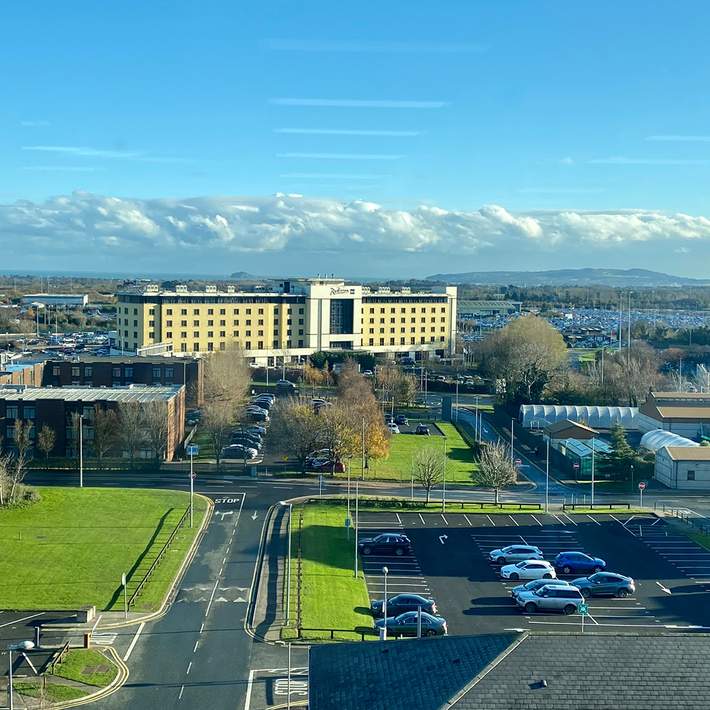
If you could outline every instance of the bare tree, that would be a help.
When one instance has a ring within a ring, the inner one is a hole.
[[[229,439],[230,431],[234,421],[234,411],[232,405],[229,401],[217,400],[208,400],[203,410],[203,415],[200,426],[203,427],[210,437],[214,449],[217,466],[219,466],[221,459],[221,451]]]
[[[236,345],[232,345],[223,351],[217,351],[210,354],[205,363],[204,383],[205,397],[206,402],[218,400],[231,403],[233,413],[245,403],[251,382],[251,374],[242,349]]]
[[[140,405],[134,402],[125,402],[120,404],[118,411],[118,442],[121,446],[124,452],[128,454],[130,467],[133,468],[136,456],[146,443],[144,425],[144,421]]]
[[[56,441],[56,434],[53,428],[52,428],[46,424],[44,424],[39,431],[37,437],[37,447],[45,456],[45,460],[48,460],[49,455],[54,448]]]
[[[418,450],[414,458],[413,464],[414,468],[413,474],[416,481],[426,492],[426,504],[429,503],[431,490],[442,482],[445,468],[445,455],[439,448],[429,445]]]
[[[94,425],[93,450],[99,469],[103,469],[103,463],[105,458],[115,447],[119,439],[120,417],[115,410],[97,406],[94,415]]]
[[[33,444],[31,435],[33,426],[32,421],[25,421],[16,419],[14,429],[14,439],[15,452],[11,460],[10,475],[10,485],[9,502],[14,503],[18,488],[24,479],[27,470],[27,466],[32,457],[32,450]]]
[[[354,415],[353,408],[346,403],[338,401],[333,405],[322,410],[319,416],[322,422],[323,445],[331,450],[333,465],[333,476],[335,472],[336,461],[341,461],[355,454],[360,449],[360,441],[359,428],[360,420]]]
[[[167,443],[169,428],[166,403],[159,401],[153,401],[145,404],[142,408],[142,414],[145,432],[146,440],[154,454],[158,466],[165,456],[167,448]]]
[[[322,420],[320,416],[315,413],[313,407],[308,404],[300,403],[296,399],[289,398],[279,401],[273,411],[270,432],[272,440],[277,442],[282,449],[295,457],[303,474],[306,469],[306,460],[309,455],[319,448],[323,441]]]
[[[517,470],[510,457],[510,448],[500,442],[486,444],[481,451],[479,459],[479,469],[476,481],[483,486],[493,488],[495,505],[499,504],[499,488],[515,483],[517,479]]]

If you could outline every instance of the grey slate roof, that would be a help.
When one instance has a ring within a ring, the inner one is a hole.
[[[309,710],[348,710],[358,708],[370,710],[427,710],[440,707],[465,687],[467,683],[510,645],[518,635],[506,634],[401,640],[386,642],[363,642],[311,647],[309,657]]]
[[[9,402],[28,402],[42,400],[52,400],[86,402],[100,402],[104,401],[119,402],[132,402],[143,403],[155,401],[168,401],[177,395],[182,385],[166,386],[132,385],[114,388],[86,387],[79,386],[58,388],[3,385],[0,389],[0,399]]]
[[[585,634],[530,635],[506,658],[479,681],[453,707],[457,710],[601,710],[698,710],[710,707],[710,676],[707,672],[707,661],[710,650],[710,634],[637,635]],[[537,685],[543,678],[548,684],[544,688]]]
[[[704,710],[710,706],[710,676],[707,672],[707,660],[710,655],[710,634],[606,634],[589,632],[575,633],[506,634],[320,646],[310,648],[310,710],[437,710],[445,708],[464,710]]]

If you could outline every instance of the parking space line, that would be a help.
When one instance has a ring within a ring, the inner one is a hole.
[[[553,517],[560,523],[564,526],[566,526],[566,523],[562,520],[557,515],[553,513],[552,516]]]
[[[396,513],[397,520],[400,526],[402,525],[402,522],[400,517],[398,513]]]
[[[470,520],[466,514],[463,515],[463,516],[469,526],[472,526],[472,524]]]
[[[486,514],[486,516],[489,521],[491,525],[491,526],[496,527],[494,522],[490,515]]]
[[[600,526],[601,526],[601,523],[593,517],[591,515],[587,514],[587,516],[590,520]]]
[[[657,523],[662,522],[662,520],[661,518],[657,518],[651,525],[651,527],[655,526]]]
[[[543,525],[534,514],[531,513],[531,516],[535,521],[538,525],[542,527]]]
[[[637,516],[633,515],[624,523],[623,524],[625,528],[631,521],[632,520]]]
[[[521,535],[519,536],[522,541],[524,545],[528,545],[527,540],[526,542],[525,538]]]
[[[508,516],[515,525],[515,526],[519,527],[519,523],[514,519],[512,515],[508,515]]]
[[[562,515],[568,519],[574,526],[577,526],[577,524],[570,516],[563,512],[562,511]]]
[[[446,518],[443,513],[441,515],[440,513],[442,520],[443,518],[444,523],[448,526],[448,522]]]
[[[423,526],[426,525],[426,524],[423,517],[422,517],[421,513],[418,513],[419,516],[422,524]]]

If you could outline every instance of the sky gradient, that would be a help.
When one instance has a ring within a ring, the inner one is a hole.
[[[438,271],[585,266],[642,267],[705,277],[710,249],[708,182],[710,175],[710,53],[706,51],[710,6],[702,2],[599,2],[592,4],[549,2],[391,2],[334,5],[329,2],[252,4],[224,2],[16,3],[5,8],[0,53],[0,268],[125,269],[139,263],[149,270],[224,274],[238,269],[263,274],[338,272],[346,275],[419,276]]]

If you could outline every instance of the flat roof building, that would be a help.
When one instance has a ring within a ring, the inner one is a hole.
[[[654,478],[670,488],[692,490],[710,490],[710,447],[702,446],[693,447],[683,446],[667,446],[656,451]]]
[[[238,344],[252,361],[271,365],[276,358],[298,358],[318,351],[338,349],[425,358],[431,355],[450,356],[455,348],[457,288],[449,287],[423,292],[405,288],[394,290],[384,287],[373,289],[336,278],[286,279],[277,290],[266,292],[243,292],[229,285],[224,291],[210,285],[199,292],[178,284],[173,290],[162,290],[156,285],[117,293],[117,346],[134,352],[163,344],[176,353],[200,353],[223,350],[231,344]]]
[[[667,391],[654,392],[650,391],[646,400],[639,408],[643,425],[649,424],[641,430],[659,428],[693,439],[697,439],[710,433],[710,393],[671,392]]]
[[[72,307],[83,307],[87,305],[88,301],[88,295],[84,294],[58,294],[36,293],[34,294],[26,294],[21,299],[22,305],[31,305],[34,303],[39,303],[45,306]]]

